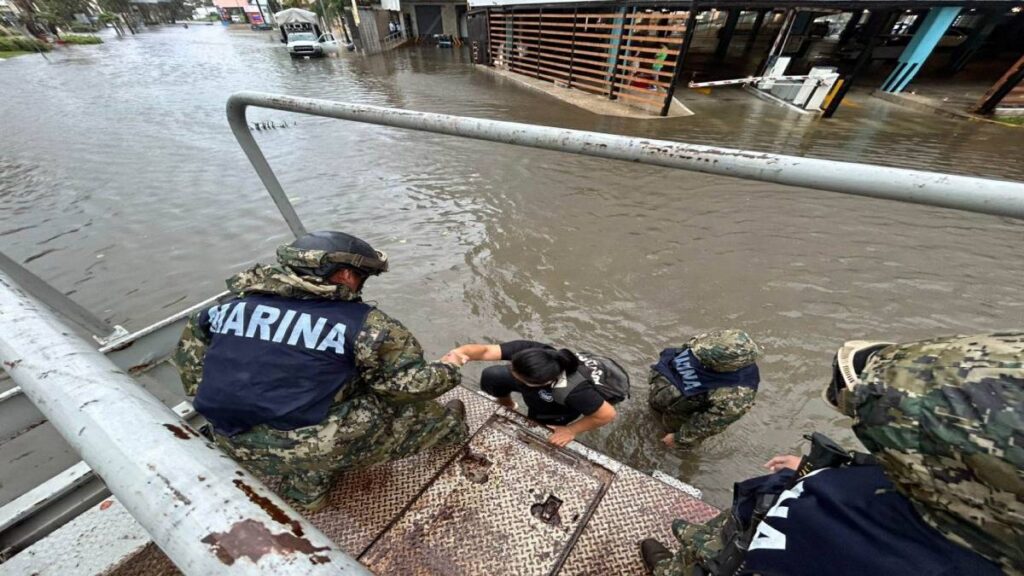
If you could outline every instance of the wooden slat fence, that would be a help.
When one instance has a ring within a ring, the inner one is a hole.
[[[671,96],[671,86],[684,38],[688,13],[684,11],[664,12],[634,8],[614,9],[569,9],[534,9],[492,10],[489,15],[491,61],[494,66],[570,88],[582,90],[656,113],[661,111]]]

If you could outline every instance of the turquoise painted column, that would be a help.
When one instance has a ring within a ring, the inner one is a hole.
[[[625,31],[625,16],[628,8],[622,8],[618,10],[618,15],[613,21],[613,27],[610,33],[611,37],[608,61],[607,78],[610,83],[609,94],[609,99],[615,100],[617,92],[615,85],[615,74],[621,49],[622,37]]]
[[[925,17],[924,22],[900,56],[897,66],[882,85],[882,90],[891,93],[897,93],[903,91],[919,71],[925,61],[939,42],[945,32],[960,12],[961,7],[942,7],[931,9]]]

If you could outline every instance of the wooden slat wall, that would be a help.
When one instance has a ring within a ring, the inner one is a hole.
[[[591,9],[538,9],[492,10],[489,15],[491,59],[496,67],[621,101],[625,104],[656,112],[661,110],[667,98],[685,32],[687,12],[645,12],[631,9],[625,13]]]

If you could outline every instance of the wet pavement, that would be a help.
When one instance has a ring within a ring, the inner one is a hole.
[[[309,228],[340,228],[359,234],[393,257],[392,272],[370,282],[365,296],[415,330],[429,355],[439,356],[456,343],[528,337],[618,357],[634,376],[635,394],[612,427],[584,436],[584,442],[644,470],[661,469],[703,488],[711,502],[723,506],[734,481],[754,475],[772,454],[802,447],[801,435],[817,429],[852,444],[847,421],[824,407],[819,397],[834,349],[846,338],[904,339],[1023,326],[1024,224],[1006,219],[859,198],[252,109],[250,120],[285,125],[256,135]],[[693,117],[651,121],[597,117],[474,69],[466,52],[417,47],[382,56],[292,62],[272,34],[197,26],[153,29],[137,37],[55,51],[49,60],[27,55],[0,63],[0,249],[108,320],[136,329],[221,290],[224,276],[268,258],[289,233],[228,130],[223,105],[231,92],[248,89],[776,152],[1024,180],[1024,130],[920,114],[855,92],[832,122],[799,115],[734,89],[680,94]],[[676,344],[697,330],[731,326],[748,330],[766,349],[758,404],[743,421],[688,453],[670,453],[657,440],[661,435],[646,412],[646,367],[663,347]]]

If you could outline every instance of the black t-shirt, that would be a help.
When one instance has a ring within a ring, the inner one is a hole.
[[[606,401],[589,381],[581,384],[568,394],[563,405],[555,402],[550,387],[530,387],[513,378],[510,373],[509,377],[493,381],[486,391],[495,396],[508,396],[512,391],[521,393],[529,410],[527,414],[530,418],[539,422],[563,425],[571,422],[582,415],[590,415],[597,411]],[[510,361],[513,355],[521,351],[536,348],[555,349],[551,346],[538,342],[523,340],[501,343],[501,360]]]

